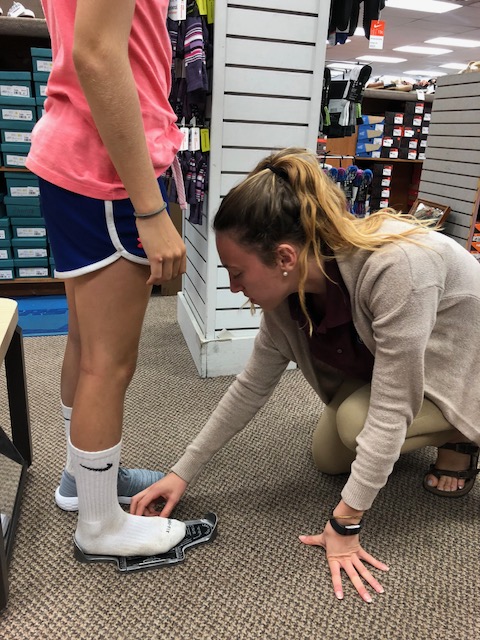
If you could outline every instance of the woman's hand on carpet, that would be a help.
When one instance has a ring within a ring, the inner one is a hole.
[[[365,561],[374,567],[384,571],[388,571],[388,566],[376,559],[365,551],[360,544],[359,535],[343,536],[335,532],[328,521],[324,531],[317,535],[303,535],[299,537],[304,544],[316,546],[322,546],[325,550],[331,574],[334,591],[337,599],[343,599],[344,595],[342,586],[341,569],[345,571],[354,586],[364,601],[368,603],[372,603],[372,598],[366,588],[365,583],[369,584],[378,593],[383,593],[384,589],[363,563]]]
[[[136,515],[154,516],[169,517],[174,508],[185,492],[189,484],[174,473],[172,472],[133,497],[130,506],[130,513]],[[164,501],[163,509],[159,509],[158,502],[160,498]]]

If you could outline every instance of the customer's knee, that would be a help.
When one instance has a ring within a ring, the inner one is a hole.
[[[131,381],[135,372],[137,360],[136,354],[133,352],[127,356],[122,358],[111,358],[110,354],[100,353],[93,354],[89,357],[82,356],[80,363],[80,370],[82,375],[88,377],[93,380],[97,380],[99,385],[103,385],[105,381],[118,388],[127,388]]]

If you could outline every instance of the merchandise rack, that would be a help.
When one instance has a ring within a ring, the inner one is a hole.
[[[14,18],[0,15],[0,69],[7,70],[30,71],[31,60],[30,47],[50,47],[50,40],[45,18]],[[7,296],[54,295],[63,294],[65,290],[63,281],[49,277],[47,278],[17,278],[13,280],[0,281],[2,295]],[[11,172],[26,173],[27,169],[0,166],[0,179],[3,179],[3,172]]]

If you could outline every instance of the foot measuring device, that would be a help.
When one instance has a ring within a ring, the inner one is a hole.
[[[198,519],[185,522],[186,528],[186,532],[185,536],[177,545],[167,552],[151,556],[114,556],[87,554],[83,552],[74,540],[74,556],[78,561],[86,563],[99,562],[111,562],[116,564],[118,571],[125,573],[142,570],[159,568],[177,565],[185,560],[185,551],[201,544],[213,541],[216,536],[217,530],[217,516],[213,513],[208,513],[202,519]]]

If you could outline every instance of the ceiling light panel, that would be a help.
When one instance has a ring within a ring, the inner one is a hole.
[[[443,76],[448,74],[445,73],[432,70],[433,71],[423,70],[410,70],[402,72],[404,73],[404,74],[413,76],[422,77],[434,78],[438,76]]]
[[[432,47],[428,47],[416,46],[405,45],[393,49],[394,51],[398,51],[406,53],[414,53],[428,55],[441,55],[449,53],[452,53],[452,50]]]
[[[447,63],[445,64],[439,65],[439,67],[448,69],[457,70],[461,70],[467,67],[467,63]]]
[[[476,40],[472,40],[456,38],[444,37],[439,37],[424,41],[427,43],[444,46],[459,47],[471,48],[480,47],[480,41]]]
[[[456,5],[451,3],[438,0],[421,0],[421,3],[417,0],[386,0],[386,7],[407,10],[431,13],[444,13],[461,8],[461,5]]]
[[[394,57],[390,57],[371,55],[365,55],[356,58],[357,60],[377,62],[391,63],[393,64],[397,63],[406,62],[408,59]]]

